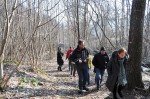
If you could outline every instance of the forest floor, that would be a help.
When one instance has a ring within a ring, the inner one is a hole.
[[[62,72],[58,72],[57,69],[56,59],[54,59],[50,61],[43,61],[41,66],[39,67],[43,70],[39,73],[30,71],[30,67],[25,65],[20,66],[19,71],[16,72],[10,80],[8,84],[8,87],[5,92],[1,92],[0,97],[0,99],[111,99],[111,94],[107,89],[104,83],[105,83],[107,76],[106,72],[105,74],[104,81],[102,86],[100,90],[98,91],[96,90],[96,86],[94,82],[95,73],[94,75],[93,70],[93,68],[90,72],[90,76],[91,84],[87,87],[91,88],[89,92],[84,92],[84,94],[82,95],[78,95],[77,90],[78,92],[78,76],[76,73],[76,77],[71,76],[69,71],[68,68],[68,61],[65,61],[65,63],[63,67],[63,71]],[[144,92],[144,93],[139,92],[134,90],[135,91],[130,92],[124,91],[124,94],[125,98],[123,99],[150,99],[150,95]],[[147,74],[143,73],[143,80],[146,85],[148,85],[149,82],[150,84],[150,75],[148,72]],[[5,73],[10,73],[13,67],[13,65],[6,65],[4,69],[5,69]]]

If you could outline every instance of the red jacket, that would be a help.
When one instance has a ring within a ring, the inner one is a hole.
[[[71,52],[73,52],[72,48],[71,50],[70,48],[67,52],[66,57],[67,60]]]

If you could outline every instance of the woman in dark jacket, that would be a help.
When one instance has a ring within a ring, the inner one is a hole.
[[[125,49],[123,48],[122,48],[117,51],[113,52],[112,56],[107,66],[108,76],[106,83],[107,88],[113,93],[113,95],[114,99],[118,99],[116,93],[117,93],[117,89],[118,89],[118,93],[121,98],[123,98],[123,96],[121,92],[123,88],[127,83],[126,74],[126,64],[128,57],[128,56]]]
[[[62,58],[64,54],[61,52],[61,48],[58,48],[57,57],[57,63],[59,66],[58,67],[58,71],[62,71],[62,69],[61,68],[64,63],[63,58]]]

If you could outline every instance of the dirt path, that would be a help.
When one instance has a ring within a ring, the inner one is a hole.
[[[9,87],[6,91],[6,92],[1,93],[0,98],[1,99],[109,99],[108,97],[110,93],[106,88],[104,83],[102,87],[99,91],[96,91],[96,86],[94,83],[94,76],[93,70],[90,71],[91,79],[91,85],[87,86],[89,87],[91,91],[89,92],[84,92],[84,95],[79,95],[77,94],[78,88],[78,77],[76,73],[76,77],[71,76],[69,71],[67,61],[65,61],[65,63],[63,67],[63,71],[62,72],[58,72],[57,69],[56,59],[51,60],[51,62],[42,62],[43,65],[40,68],[44,71],[46,71],[42,74],[36,74],[28,70],[29,67],[27,66],[22,66],[20,71],[14,74],[9,83]],[[125,93],[125,99],[150,99],[150,98],[145,98],[144,96],[137,94],[139,93],[131,94]],[[11,69],[9,65],[7,68],[7,72],[8,71]],[[104,80],[106,80],[107,76],[107,74],[105,74]],[[42,76],[45,74],[47,74],[47,76]]]

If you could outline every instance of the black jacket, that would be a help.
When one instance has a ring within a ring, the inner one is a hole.
[[[95,55],[92,61],[92,64],[96,67],[94,68],[105,69],[106,66],[109,61],[109,55],[108,57],[107,53],[103,55],[100,53],[99,53]]]
[[[113,91],[118,78],[118,75],[120,71],[120,65],[118,61],[118,51],[115,51],[115,53],[114,51],[110,60],[107,65],[108,77],[106,83],[107,88],[112,92]],[[129,57],[127,53],[124,59],[124,65],[126,71],[126,64]]]
[[[85,48],[81,50],[79,48],[78,46],[73,52],[72,55],[71,59],[72,57],[72,61],[74,61],[76,65],[77,69],[86,68],[88,68],[88,59],[89,53],[87,49]],[[79,63],[79,60],[82,60],[82,63]],[[87,62],[84,62],[84,60],[87,60]]]
[[[64,63],[63,58],[62,58],[64,54],[62,52],[58,51],[57,54],[57,64],[59,65],[63,65]]]

